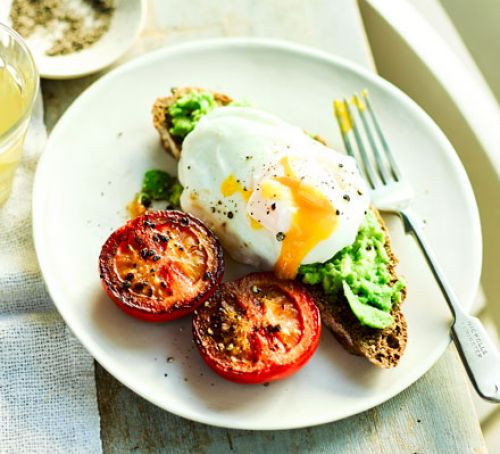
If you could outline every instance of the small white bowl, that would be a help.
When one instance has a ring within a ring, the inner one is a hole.
[[[31,49],[41,77],[51,79],[69,79],[84,76],[98,71],[112,64],[126,52],[134,43],[142,28],[146,12],[146,0],[115,0],[115,6],[109,30],[94,44],[83,50],[60,56],[49,56],[36,50],[35,46],[31,46],[28,39],[28,45]]]

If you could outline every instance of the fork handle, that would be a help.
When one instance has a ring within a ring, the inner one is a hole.
[[[424,235],[417,219],[411,210],[403,210],[399,213],[404,223],[405,232],[413,234],[416,239],[451,310],[454,317],[454,323],[452,327],[452,335],[469,376],[476,390],[481,397],[490,401],[500,403],[500,355],[495,345],[488,335],[483,325],[479,319],[466,313],[463,309],[458,299],[453,291]]]

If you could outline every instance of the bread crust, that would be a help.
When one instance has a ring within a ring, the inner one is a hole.
[[[187,94],[195,92],[211,92],[214,96],[217,105],[222,106],[226,105],[233,101],[230,97],[222,93],[212,91],[197,87],[183,87],[181,88],[172,88],[170,96],[157,98],[152,106],[153,124],[159,134],[162,147],[177,160],[180,158],[182,146],[182,140],[171,135],[169,130],[172,126],[168,113],[168,107],[174,104],[180,98]]]
[[[359,356],[363,356],[376,366],[383,368],[389,368],[397,366],[406,348],[408,336],[407,322],[401,310],[401,306],[406,298],[406,289],[402,289],[402,298],[400,304],[395,304],[391,312],[394,319],[393,325],[383,330],[370,328],[362,325],[352,312],[344,295],[327,296],[319,286],[308,286],[314,297],[320,311],[323,323],[330,329],[338,341],[351,353]],[[398,278],[395,268],[398,262],[397,258],[392,250],[389,233],[386,225],[377,209],[373,207],[369,207],[375,215],[385,235],[384,247],[390,259],[388,267],[394,283]]]

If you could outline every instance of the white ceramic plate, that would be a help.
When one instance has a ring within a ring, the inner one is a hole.
[[[55,56],[47,56],[43,47],[34,39],[28,37],[27,42],[35,60],[41,77],[52,79],[69,79],[94,73],[110,65],[120,58],[133,44],[141,30],[146,12],[146,0],[115,0],[115,8],[109,29],[97,42],[85,49],[65,55]],[[0,20],[2,15],[8,17],[10,6],[0,8]],[[7,5],[10,5],[11,0],[7,0]],[[11,25],[9,18],[6,22]]]
[[[39,261],[52,298],[71,329],[96,359],[121,382],[156,405],[184,417],[219,426],[250,429],[281,429],[308,426],[337,420],[365,410],[387,400],[413,383],[434,364],[449,343],[450,314],[412,237],[405,236],[398,218],[387,218],[395,250],[401,261],[400,271],[408,280],[408,297],[403,309],[409,323],[409,344],[400,365],[395,370],[379,370],[361,358],[346,353],[325,329],[318,351],[301,371],[287,380],[266,385],[246,386],[226,382],[208,369],[193,348],[189,317],[169,324],[148,324],[126,316],[108,299],[101,288],[97,271],[97,260],[101,245],[112,231],[124,223],[127,217],[125,207],[139,187],[144,171],[153,167],[175,170],[175,163],[161,150],[151,120],[150,109],[155,97],[167,94],[172,86],[193,85],[224,91],[238,99],[250,99],[256,105],[324,137],[337,149],[343,149],[332,114],[331,99],[367,87],[401,168],[411,180],[416,192],[415,208],[426,222],[426,230],[444,269],[465,307],[469,308],[478,286],[481,261],[481,242],[478,215],[470,184],[454,150],[434,123],[411,100],[384,80],[343,60],[310,49],[272,41],[240,39],[199,42],[161,50],[134,61],[106,75],[87,90],[67,111],[53,131],[39,166],[34,189],[34,233]],[[245,268],[229,263],[226,278],[244,274]]]

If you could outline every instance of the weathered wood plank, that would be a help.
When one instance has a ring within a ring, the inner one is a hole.
[[[414,385],[386,403],[367,412],[338,422],[300,430],[274,431],[248,431],[221,429],[189,421],[159,409],[124,387],[97,364],[96,371],[102,430],[101,435],[105,453],[143,452],[196,453],[299,453],[303,452],[318,453],[354,453],[365,454],[369,452],[392,453],[467,453],[486,452],[479,426],[468,392],[467,379],[461,366],[454,347],[450,347],[436,365]]]

